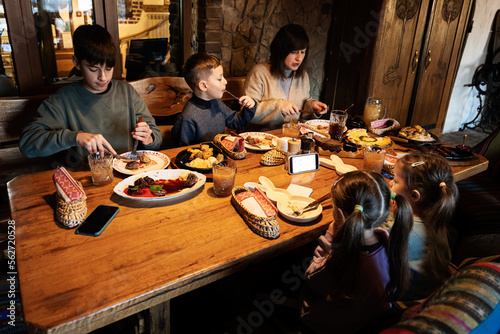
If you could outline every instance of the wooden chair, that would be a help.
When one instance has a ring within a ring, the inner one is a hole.
[[[245,94],[244,93],[244,89],[245,79],[247,77],[230,77],[225,79],[227,80],[226,90],[230,92],[239,98],[240,97]],[[227,101],[234,100],[234,97],[226,92],[222,96],[221,100],[223,101]]]
[[[0,187],[5,185],[8,181],[18,175],[36,172],[52,168],[51,165],[53,159],[47,158],[40,158],[30,159],[25,157],[19,150],[18,144],[22,128],[29,122],[30,122],[35,114],[38,107],[49,95],[39,95],[41,96],[18,97],[8,97],[0,98]]]
[[[130,83],[142,97],[161,131],[163,139],[161,149],[173,147],[171,133],[171,129],[175,121],[176,116],[181,112],[185,104],[190,97],[192,93],[190,88],[185,81],[183,77],[150,77],[131,82]]]

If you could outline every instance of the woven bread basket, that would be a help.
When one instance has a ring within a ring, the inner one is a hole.
[[[56,194],[57,205],[56,210],[56,219],[61,223],[67,227],[72,228],[77,226],[85,219],[87,214],[86,195],[84,194],[80,199],[68,202],[66,202],[57,192]],[[78,185],[82,188],[82,185],[77,181]]]
[[[254,233],[263,237],[271,239],[275,239],[280,236],[280,232],[278,222],[275,215],[274,216],[266,217],[257,216],[246,209],[243,205],[236,197],[236,195],[242,192],[250,190],[243,187],[234,187],[232,190],[232,202],[235,207],[246,223]]]
[[[222,139],[228,135],[226,134],[217,134],[214,138],[214,144],[220,149],[227,155],[232,158],[238,160],[244,159],[246,155],[246,148],[245,150],[244,148],[242,152],[234,152],[226,148],[222,142]]]
[[[269,166],[273,166],[280,165],[286,163],[287,157],[288,157],[287,153],[279,149],[275,148],[265,153],[261,158],[261,164],[264,165]]]

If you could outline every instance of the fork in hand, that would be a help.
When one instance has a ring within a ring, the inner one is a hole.
[[[136,138],[134,145],[134,147],[132,151],[129,156],[129,158],[135,161],[137,160],[137,151],[138,141]],[[140,117],[138,121],[138,123],[143,122],[143,117]]]
[[[227,93],[237,100],[239,100],[239,98],[232,93],[227,90],[224,91]]]

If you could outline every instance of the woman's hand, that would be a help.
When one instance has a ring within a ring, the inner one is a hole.
[[[152,135],[152,131],[149,126],[148,123],[144,122],[140,122],[138,123],[137,123],[135,128],[133,132],[132,133],[133,138],[140,141],[145,145],[151,144],[153,141]]]
[[[316,100],[312,100],[314,101],[311,101],[311,106],[313,110],[316,114],[322,115],[326,113],[328,110],[328,106],[324,103]]]
[[[301,112],[300,111],[298,107],[292,102],[287,100],[283,100],[281,103],[281,112],[284,117],[288,116],[297,115]]]
[[[240,105],[241,105],[247,108],[251,109],[255,106],[255,102],[254,99],[248,96],[241,96],[239,100]]]
[[[117,154],[116,152],[107,140],[100,134],[94,134],[82,132],[78,132],[76,140],[78,145],[82,147],[86,148],[89,153],[95,153],[99,152],[103,156],[106,149],[112,153]]]

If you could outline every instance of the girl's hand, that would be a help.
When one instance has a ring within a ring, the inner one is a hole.
[[[137,122],[135,129],[132,133],[133,138],[138,140],[142,142],[145,145],[151,144],[153,141],[152,135],[152,131],[149,126],[148,123],[144,122],[139,122],[138,124]]]
[[[311,103],[311,106],[313,110],[316,114],[322,115],[326,113],[328,111],[328,107],[325,103],[315,100],[314,99]]]
[[[240,105],[241,105],[247,108],[251,109],[255,106],[255,102],[254,99],[248,96],[241,96],[239,100]]]
[[[284,117],[288,116],[297,115],[300,113],[299,108],[292,102],[291,101],[283,100],[281,103],[281,112]]]
[[[106,149],[112,153],[117,154],[116,152],[107,140],[100,134],[94,134],[82,132],[78,132],[76,140],[78,145],[82,147],[86,148],[89,153],[95,153],[99,152],[102,157]]]

